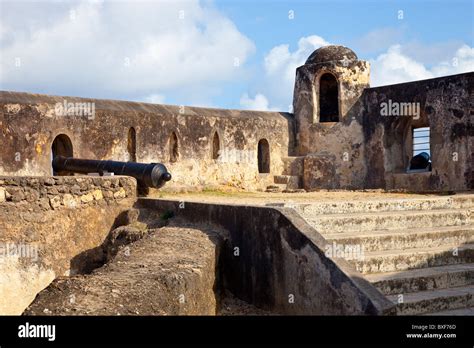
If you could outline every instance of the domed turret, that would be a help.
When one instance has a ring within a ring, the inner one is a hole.
[[[328,45],[317,49],[310,55],[305,64],[315,64],[328,62],[335,61],[342,61],[357,60],[358,58],[356,54],[350,49],[344,46],[336,45]]]
[[[318,152],[323,134],[333,127],[337,129],[354,124],[357,115],[351,114],[351,110],[362,94],[365,88],[369,87],[369,80],[370,70],[369,63],[358,59],[357,55],[349,48],[339,45],[329,45],[316,49],[308,58],[305,64],[297,68],[296,74],[293,105],[294,114],[297,121],[297,145],[299,155]]]

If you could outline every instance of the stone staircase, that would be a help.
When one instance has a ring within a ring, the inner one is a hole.
[[[352,202],[324,202],[290,205],[295,209],[319,232],[334,246],[338,246],[347,251],[362,250],[356,257],[342,255],[380,291],[395,304],[399,315],[425,314],[448,315],[474,315],[474,195],[462,195],[404,199],[371,200]]]
[[[303,166],[303,162],[304,156],[294,156],[290,157],[282,158],[283,164],[283,171],[281,175],[274,175],[274,184],[267,187],[267,192],[296,192],[300,191],[305,192],[302,189],[303,185],[302,180]]]

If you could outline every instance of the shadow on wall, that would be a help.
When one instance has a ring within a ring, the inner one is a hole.
[[[140,213],[137,209],[130,209],[122,212],[116,217],[112,227],[101,245],[84,251],[72,258],[70,264],[70,274],[90,274],[93,270],[102,266],[114,257],[120,246],[131,243],[143,237],[147,229],[152,229],[161,227],[166,224],[166,219],[160,217],[150,220],[150,218],[142,217]]]

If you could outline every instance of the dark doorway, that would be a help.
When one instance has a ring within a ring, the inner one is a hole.
[[[72,143],[70,139],[67,135],[63,134],[59,134],[61,135],[56,136],[52,144],[51,151],[51,155],[52,153],[51,159],[54,159],[56,156],[73,157],[73,148]],[[66,172],[55,172],[53,168],[53,175],[70,175],[70,173]]]
[[[261,139],[258,143],[258,167],[259,173],[270,173],[270,150],[268,141],[265,139]]]
[[[129,161],[134,162],[136,162],[136,132],[134,128],[132,126],[129,130],[128,135],[128,141],[127,148],[129,156]]]
[[[177,137],[175,132],[172,132],[172,133],[169,140],[169,147],[170,155],[169,160],[171,163],[176,162],[177,162],[179,156],[178,141]]]
[[[338,89],[338,84],[336,78],[332,74],[326,73],[321,76],[320,80],[319,103],[320,111],[319,118],[320,122],[339,122],[339,112]]]

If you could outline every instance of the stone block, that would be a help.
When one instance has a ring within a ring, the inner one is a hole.
[[[51,198],[50,197],[49,203],[50,201],[50,205],[53,209],[57,209],[61,204],[61,197],[59,196],[55,196]]]
[[[94,195],[90,192],[81,196],[81,202],[84,203],[88,203],[94,200]]]
[[[303,186],[305,190],[326,189],[331,189],[338,188],[338,181],[336,173],[336,160],[335,156],[331,154],[322,153],[320,154],[315,154],[309,155],[304,158],[304,167]]]

